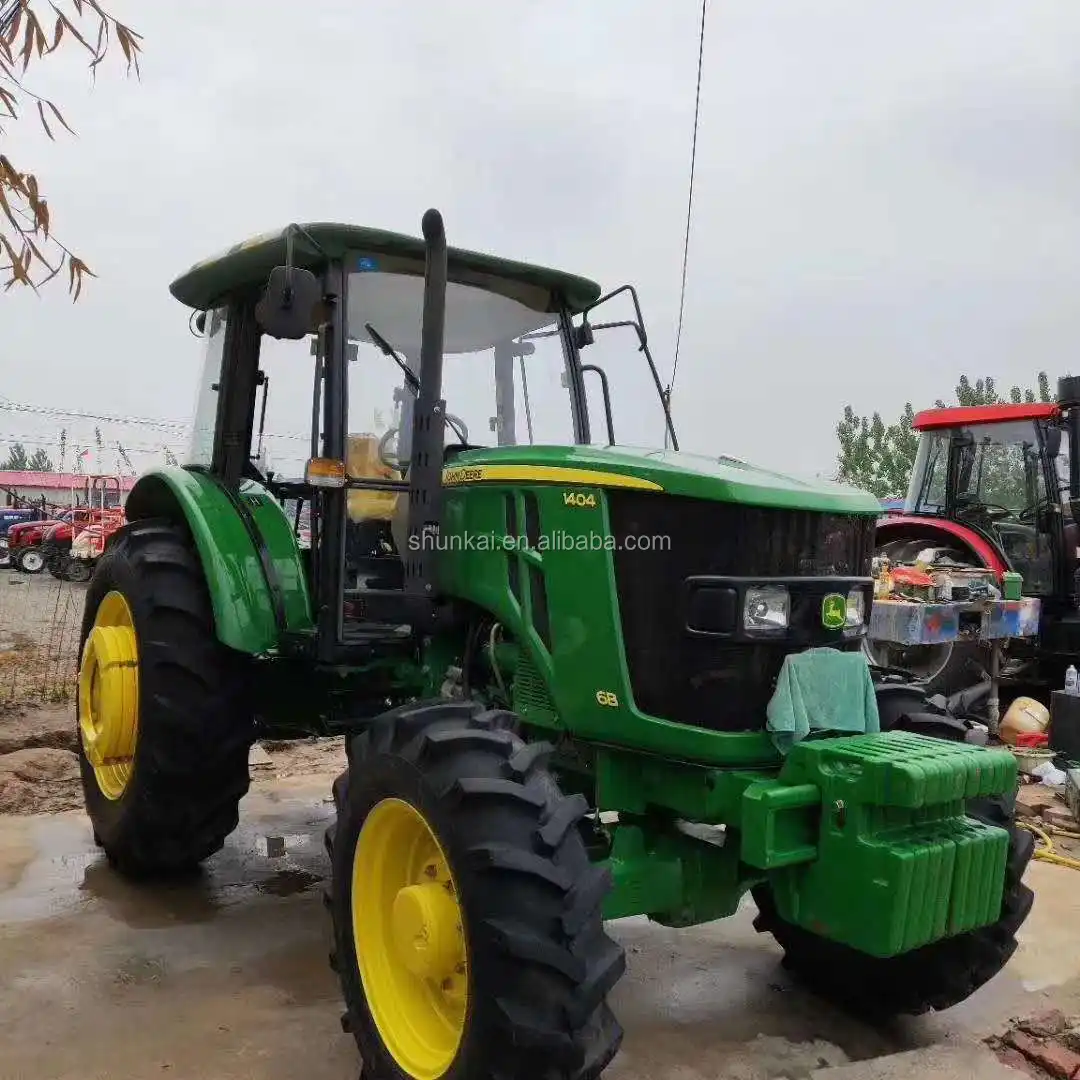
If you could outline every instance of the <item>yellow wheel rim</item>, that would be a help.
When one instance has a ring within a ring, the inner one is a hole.
[[[84,646],[78,679],[78,703],[80,736],[84,753],[93,770],[96,782],[103,795],[110,800],[118,800],[127,788],[132,774],[138,731],[138,646],[130,607],[121,593],[112,590],[104,597],[97,611],[94,624]]]
[[[448,1071],[458,1052],[464,1032],[468,990],[467,950],[458,891],[443,849],[422,814],[415,807],[399,799],[385,799],[372,808],[360,832],[354,854],[352,878],[352,916],[355,950],[366,1000],[383,1042],[402,1070],[414,1080],[436,1080]]]

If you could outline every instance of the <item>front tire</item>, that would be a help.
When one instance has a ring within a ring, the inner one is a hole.
[[[880,667],[901,669],[908,672],[930,696],[941,694],[948,696],[976,685],[985,669],[981,648],[978,642],[957,640],[939,645],[906,646],[864,638],[864,652],[870,663]]]
[[[364,1080],[595,1080],[621,1045],[622,1032],[605,999],[625,969],[625,952],[603,931],[602,904],[611,882],[607,872],[591,864],[577,825],[589,810],[583,798],[563,796],[544,765],[545,747],[525,744],[513,733],[513,716],[475,703],[414,704],[385,714],[351,744],[349,769],[333,785],[338,818],[326,837],[333,867],[329,901],[334,927],[334,963],[347,1007],[342,1023],[353,1034],[364,1063]]]
[[[45,567],[46,563],[39,547],[28,547],[19,550],[14,558],[14,564],[19,571],[29,574],[39,574]]]
[[[85,600],[77,706],[80,741],[79,756],[85,803],[97,839],[113,866],[130,877],[188,872],[219,849],[238,823],[238,805],[249,787],[248,753],[255,734],[243,658],[216,640],[210,599],[201,568],[186,532],[168,522],[140,521],[125,527],[99,561]]]

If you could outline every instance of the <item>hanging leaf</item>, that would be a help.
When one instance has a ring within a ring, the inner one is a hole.
[[[56,142],[59,126],[73,136],[77,134],[56,103],[32,90],[26,80],[31,64],[68,46],[78,48],[88,55],[90,71],[94,76],[115,42],[129,72],[138,75],[142,36],[109,13],[100,0],[0,0],[5,12],[5,28],[0,37],[0,133],[5,148],[12,145],[10,128],[34,107],[39,124],[49,140]],[[66,265],[70,293],[75,301],[80,297],[87,278],[96,276],[85,262],[55,237],[49,204],[34,173],[16,167],[8,156],[0,155],[0,256],[7,279],[0,277],[5,293],[17,284],[35,289],[58,275]],[[48,29],[42,17],[47,13]]]

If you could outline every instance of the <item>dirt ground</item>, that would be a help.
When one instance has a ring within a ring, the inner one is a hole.
[[[243,803],[241,826],[199,879],[185,885],[139,889],[114,876],[93,844],[73,774],[62,767],[74,744],[72,710],[38,707],[0,715],[0,795],[0,882],[0,1080],[140,1080],[159,1075],[179,1080],[356,1080],[360,1066],[354,1044],[340,1029],[340,991],[327,963],[328,925],[320,894],[329,872],[321,838],[333,810],[328,790],[344,756],[340,741],[262,746],[253,753],[252,790]],[[1038,898],[1016,956],[1005,973],[966,1003],[949,1012],[875,1031],[820,1003],[787,978],[771,940],[753,932],[751,903],[729,920],[685,930],[664,929],[643,919],[621,919],[610,927],[628,951],[629,969],[611,1000],[626,1029],[625,1047],[603,1080],[1007,1080],[1028,1074],[1004,1066],[982,1040],[1007,1032],[1013,1019],[1055,1008],[1080,1015],[1080,922],[1076,916],[1080,874],[1039,862],[1028,873]],[[284,855],[271,854],[270,839],[284,844]]]
[[[74,712],[71,706],[45,706],[33,704],[0,706],[0,814],[15,815],[52,813],[82,808]],[[295,742],[270,742],[254,746],[250,759],[252,778],[255,783],[323,772],[339,773],[345,760],[343,739],[338,738]]]

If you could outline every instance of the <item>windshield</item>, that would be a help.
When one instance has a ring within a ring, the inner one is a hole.
[[[545,290],[519,289],[515,298],[451,281],[447,284],[442,394],[448,415],[445,442],[481,446],[515,445],[524,443],[565,445],[575,443],[572,408],[564,354],[558,334],[522,341],[523,336],[538,330],[558,330],[558,313],[542,310],[548,298]],[[424,278],[402,273],[359,272],[349,275],[346,335],[357,351],[349,367],[348,435],[373,443],[384,466],[408,459],[414,394],[402,369],[377,343],[380,337],[412,372],[419,373]]]
[[[1036,430],[1031,420],[974,426],[924,433],[917,454],[905,507],[908,511],[920,513],[943,513],[945,508],[950,443],[956,443],[955,501],[957,514],[974,513],[989,508],[998,516],[1017,516],[1032,509],[1047,498]]]
[[[1031,421],[965,427],[958,432],[957,488],[956,493],[958,513],[982,509],[996,509],[1014,516],[1033,509],[1047,497],[1041,465],[1037,434]]]

